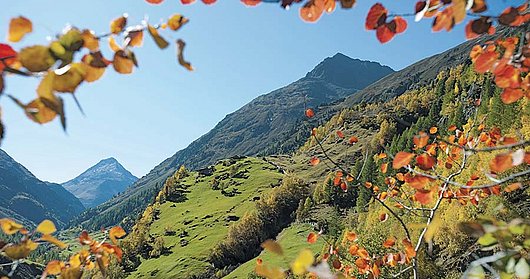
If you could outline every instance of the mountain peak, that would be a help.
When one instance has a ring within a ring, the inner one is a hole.
[[[374,76],[385,76],[395,71],[388,66],[384,66],[377,62],[367,61],[349,57],[339,52],[331,57],[327,57],[321,62],[311,71],[307,73],[306,78],[322,79],[341,87],[351,89],[361,89],[374,82]]]
[[[62,184],[64,188],[65,188],[77,197],[87,207],[93,207],[109,199],[116,194],[123,191],[138,179],[126,169],[113,157],[109,157],[100,161],[96,164],[75,178]]]

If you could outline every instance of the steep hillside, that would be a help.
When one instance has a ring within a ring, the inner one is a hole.
[[[160,164],[121,195],[83,214],[72,223],[91,228],[98,228],[103,225],[109,225],[121,222],[125,217],[129,217],[129,222],[133,221],[142,208],[146,206],[153,194],[157,192],[167,177],[183,164],[192,169],[206,166],[215,162],[220,159],[238,155],[258,155],[281,153],[294,150],[306,139],[302,137],[292,137],[293,132],[299,129],[299,125],[303,120],[303,110],[305,106],[316,107],[323,104],[334,102],[352,94],[384,76],[394,72],[389,67],[383,66],[378,63],[353,59],[337,53],[334,57],[327,58],[304,77],[289,85],[257,98],[237,111],[228,115],[208,133]]]
[[[83,204],[87,209],[98,205],[108,200],[117,194],[123,192],[126,188],[134,183],[138,178],[133,175],[127,170],[114,158],[109,158],[101,161],[70,181],[60,184],[66,189],[76,196]]]
[[[253,158],[243,158],[238,160],[232,159],[225,160],[214,166],[211,171],[195,172],[179,171],[175,178],[166,183],[163,191],[159,193],[155,203],[149,206],[145,211],[142,218],[125,241],[129,242],[123,246],[130,253],[131,249],[137,249],[126,261],[130,264],[136,262],[134,270],[128,278],[190,278],[194,275],[207,273],[211,266],[207,260],[213,247],[226,238],[230,225],[236,223],[247,214],[254,210],[256,202],[260,199],[260,195],[269,191],[280,184],[283,176],[277,168],[261,159]]]
[[[0,191],[3,193],[0,196],[0,217],[8,216],[16,219],[22,222],[32,224],[38,223],[45,219],[52,219],[58,226],[63,226],[75,216],[85,209],[79,200],[60,185],[41,181],[38,179],[23,166],[17,162],[1,149],[0,151]]]

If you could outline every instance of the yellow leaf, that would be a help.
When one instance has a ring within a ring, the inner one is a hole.
[[[32,22],[28,19],[22,16],[19,17],[11,19],[9,26],[8,40],[12,42],[18,42],[23,38],[25,34],[32,32]]]
[[[314,261],[314,257],[310,249],[303,249],[299,254],[295,260],[291,265],[292,272],[296,275],[303,275],[306,271],[308,267],[312,265]]]
[[[43,78],[37,88],[37,95],[42,98],[45,98],[52,101],[56,99],[55,94],[54,96],[53,86],[54,74],[52,73],[47,73]]]
[[[40,72],[48,70],[56,61],[51,54],[50,50],[48,47],[40,45],[37,45],[24,48],[19,52],[17,57],[19,61],[22,65],[24,67],[28,70],[32,72]]]
[[[276,241],[272,240],[268,239],[270,240],[267,240],[261,244],[261,247],[271,252],[279,255],[283,255],[283,251],[282,248]]]
[[[69,260],[69,263],[71,267],[77,267],[81,266],[81,261],[80,254],[75,254],[71,256]]]
[[[125,230],[122,228],[117,226],[112,228],[109,231],[109,237],[114,244],[117,244],[117,238],[121,238],[125,236],[126,234]]]
[[[174,14],[168,21],[167,23],[170,29],[174,31],[178,30],[179,29],[185,24],[190,21],[188,19],[179,14]]]
[[[10,219],[4,218],[2,219],[0,219],[0,226],[2,230],[5,234],[11,235],[17,232],[24,227],[20,224]]]
[[[37,226],[36,231],[41,233],[44,235],[48,235],[53,233],[56,232],[56,228],[53,222],[49,220],[44,220]]]
[[[124,16],[118,18],[112,21],[110,27],[111,33],[116,34],[117,34],[121,33],[124,29],[127,23],[127,18],[124,14]]]
[[[263,265],[256,265],[255,270],[256,274],[262,277],[264,277],[268,279],[281,279],[286,278],[285,273],[279,268],[274,267],[270,267]]]
[[[56,275],[60,274],[62,269],[64,266],[65,265],[61,262],[57,260],[53,260],[49,262],[48,263],[45,270],[48,275]]]
[[[74,63],[69,65],[67,71],[61,74],[56,73],[53,82],[53,89],[58,92],[65,92],[74,93],[76,89],[85,79],[87,72],[86,65],[83,63]]]
[[[48,234],[44,234],[40,239],[44,241],[48,242],[55,245],[56,246],[61,249],[64,249],[69,246],[68,245],[54,237]]]
[[[154,27],[150,25],[148,25],[148,31],[151,36],[157,45],[160,49],[164,49],[168,47],[169,43],[162,37],[159,35],[158,30]]]
[[[115,37],[109,37],[109,46],[112,51],[115,52],[122,50],[122,48],[117,44],[115,39],[113,38]]]
[[[31,252],[35,250],[38,246],[38,244],[30,240],[21,243],[15,244],[10,244],[6,245],[3,249],[3,252],[10,258],[15,260],[22,259],[28,257]]]

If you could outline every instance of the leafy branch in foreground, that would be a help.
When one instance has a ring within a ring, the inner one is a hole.
[[[63,100],[59,94],[64,93],[70,93],[83,112],[74,94],[78,87],[85,82],[91,83],[100,79],[108,66],[112,65],[115,71],[121,74],[129,74],[133,72],[134,66],[138,67],[138,62],[133,49],[142,46],[145,31],[149,34],[160,49],[168,48],[169,44],[158,32],[162,29],[178,30],[190,20],[179,14],[175,14],[163,23],[152,25],[145,20],[140,24],[128,26],[127,14],[117,18],[110,23],[110,32],[98,35],[93,31],[88,29],[80,29],[70,26],[66,29],[47,45],[36,45],[24,47],[18,53],[9,44],[0,44],[0,97],[5,89],[5,78],[10,74],[41,79],[36,91],[38,96],[27,104],[12,95],[8,95],[25,113],[33,121],[40,124],[48,123],[59,115],[63,129],[66,129],[66,120]],[[17,42],[33,30],[32,22],[24,17],[12,18],[9,27],[8,39],[13,42]],[[193,67],[184,59],[183,52],[185,43],[180,39],[176,41],[178,62],[188,70],[192,71]],[[108,38],[109,47],[114,54],[112,60],[105,59],[100,49],[100,44],[103,38]],[[4,135],[4,127],[0,119],[0,141]],[[76,59],[77,55],[82,55],[80,59]]]
[[[79,237],[79,242],[84,248],[70,256],[70,260],[65,262],[57,260],[53,260],[44,265],[30,261],[27,259],[31,252],[35,251],[39,245],[43,245],[46,243],[52,244],[60,249],[66,249],[68,245],[51,235],[56,232],[56,228],[53,222],[49,220],[42,221],[35,229],[31,231],[27,229],[22,225],[10,219],[5,218],[0,220],[0,228],[6,235],[13,236],[21,236],[18,240],[7,243],[0,240],[0,255],[9,258],[12,262],[0,265],[0,269],[9,265],[10,269],[8,276],[14,276],[20,263],[28,263],[40,265],[44,268],[41,278],[47,278],[47,276],[59,276],[66,279],[77,279],[81,278],[84,272],[94,269],[96,266],[105,278],[106,269],[109,265],[112,254],[120,261],[123,253],[121,249],[118,245],[118,239],[126,235],[125,231],[120,227],[114,227],[105,231],[105,236],[103,240],[99,241],[92,239],[86,231],[83,231]],[[107,242],[107,237],[111,242]]]

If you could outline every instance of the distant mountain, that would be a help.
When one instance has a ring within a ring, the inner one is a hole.
[[[326,58],[304,77],[284,87],[258,97],[238,110],[228,115],[209,132],[157,166],[149,173],[140,179],[121,195],[81,215],[74,223],[81,223],[90,228],[98,228],[102,225],[108,225],[120,222],[125,216],[134,217],[143,209],[159,189],[167,177],[181,165],[194,169],[204,167],[214,163],[220,159],[238,155],[264,155],[288,152],[296,149],[305,139],[304,137],[292,137],[292,131],[298,131],[304,120],[303,112],[305,107],[317,107],[323,104],[336,102],[362,89],[385,76],[394,72],[390,67],[374,62],[353,59],[339,53],[331,57]]]
[[[115,195],[124,191],[129,186],[139,179],[133,175],[127,170],[114,158],[108,158],[101,161],[70,181],[61,184],[62,186],[76,196],[87,209],[98,205],[110,199]]]
[[[28,224],[36,224],[40,222],[44,219],[50,219],[55,222],[58,226],[63,226],[72,218],[82,212],[84,208],[80,201],[73,195],[58,184],[45,182],[38,179],[22,165],[17,162],[1,149],[0,151],[0,218],[5,217],[14,218],[21,222]]]

